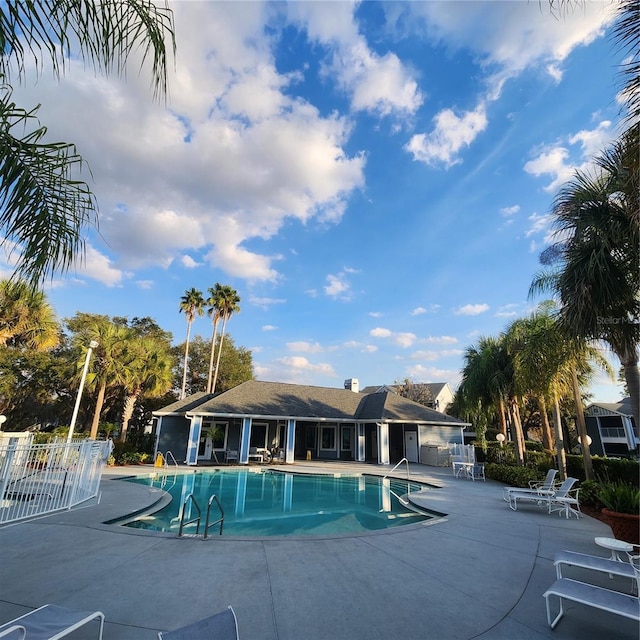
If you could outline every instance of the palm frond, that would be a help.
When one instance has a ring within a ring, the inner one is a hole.
[[[32,284],[58,269],[66,270],[84,249],[82,235],[86,227],[97,223],[95,199],[86,183],[77,179],[84,165],[73,144],[44,142],[46,129],[37,118],[37,108],[27,111],[18,107],[11,99],[11,90],[6,86],[0,93],[0,226],[6,234],[1,244],[15,243],[15,250],[20,252],[16,272]]]
[[[92,65],[98,70],[107,74],[113,72],[122,73],[131,54],[138,51],[142,52],[142,64],[152,58],[152,87],[156,95],[165,95],[168,48],[175,54],[175,39],[172,12],[167,5],[159,6],[150,0],[122,0],[106,2],[97,2],[90,0],[13,0],[2,4],[0,11],[0,42],[4,54],[0,61],[0,75],[7,80],[11,78],[12,65],[15,65],[19,78],[24,75],[26,54],[32,56],[38,69],[51,62],[54,74],[61,75],[72,53]]]

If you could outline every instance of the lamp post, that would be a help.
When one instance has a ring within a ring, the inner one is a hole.
[[[501,448],[503,445],[503,443],[505,439],[505,435],[501,433],[499,433],[496,435],[496,439],[499,443]]]
[[[71,421],[67,438],[67,443],[71,442],[80,404],[83,389],[87,373],[92,350],[98,346],[98,342],[94,341],[91,341],[87,350],[84,366],[78,391],[75,405]]]

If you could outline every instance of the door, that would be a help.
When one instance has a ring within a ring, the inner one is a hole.
[[[417,432],[411,431],[405,431],[405,456],[409,462],[418,462],[418,451],[417,436]]]

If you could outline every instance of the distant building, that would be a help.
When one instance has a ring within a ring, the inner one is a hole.
[[[421,462],[423,447],[463,443],[463,431],[469,424],[389,391],[370,393],[354,392],[358,385],[356,379],[349,379],[342,389],[249,380],[217,396],[197,393],[152,413],[156,422],[156,453],[171,451],[177,460],[192,465],[231,456],[241,464],[277,454],[283,462],[289,463],[310,458],[328,460],[349,460],[382,464],[396,463],[405,457],[411,462]]]
[[[454,395],[448,383],[412,383],[419,388],[427,388],[432,399],[426,406],[442,413],[447,413],[447,408],[453,400]],[[382,385],[380,386],[368,386],[362,389],[360,393],[377,393],[385,391],[395,393],[397,389],[398,385]]]
[[[619,403],[593,403],[589,405],[585,413],[587,432],[592,440],[590,447],[591,453],[597,455],[604,455],[612,457],[619,456],[629,456],[633,451],[637,453],[640,442],[638,427],[633,418],[630,398],[624,398]]]

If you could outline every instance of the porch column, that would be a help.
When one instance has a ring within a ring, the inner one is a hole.
[[[365,425],[359,422],[356,426],[356,462],[365,462]]]
[[[248,458],[250,445],[251,429],[252,419],[248,417],[244,417],[242,423],[240,441],[239,464],[248,464]]]
[[[159,445],[160,435],[162,423],[162,416],[157,418],[156,425],[156,432],[153,461],[155,461],[157,457]]]
[[[288,419],[287,424],[286,442],[285,455],[285,463],[290,464],[294,463],[295,443],[295,429],[296,423],[295,419]]]
[[[186,463],[191,466],[197,465],[197,459],[202,423],[202,416],[195,416],[191,418],[189,437],[187,445],[186,458]]]
[[[388,423],[377,423],[378,462],[378,464],[383,464],[387,465],[390,463],[389,448]]]

